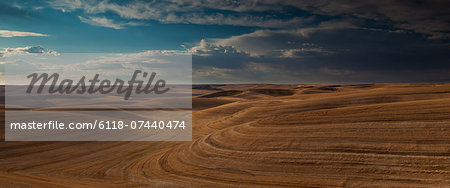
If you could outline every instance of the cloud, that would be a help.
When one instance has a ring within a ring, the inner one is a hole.
[[[280,57],[285,58],[301,58],[309,56],[313,56],[320,55],[320,54],[327,55],[333,54],[336,52],[328,50],[327,50],[322,47],[310,47],[309,43],[304,43],[305,47],[304,48],[296,49],[280,49],[281,55]]]
[[[143,66],[143,67],[148,66],[157,67],[161,65],[166,66],[171,61],[168,61],[170,57],[188,57],[185,55],[189,55],[189,53],[185,51],[167,50],[149,50],[151,51],[146,51],[134,53],[123,53],[111,54],[99,57],[98,58],[89,60],[80,64],[87,70],[95,70],[103,68],[106,69],[114,69],[118,67],[122,67],[123,68],[136,65]],[[115,67],[107,67],[114,64]]]
[[[393,26],[391,27],[407,30],[411,30],[420,33],[428,35],[432,38],[448,38],[450,35],[448,32],[450,28],[448,23],[450,20],[448,7],[450,6],[450,2],[445,0],[435,0],[406,2],[404,1],[384,1],[372,0],[358,1],[342,0],[338,1],[332,0],[327,0],[325,1],[288,1],[288,4],[298,8],[318,14],[326,15],[341,16],[350,15],[362,19],[367,19],[375,21],[382,24],[386,23]]]
[[[155,51],[146,51],[135,53],[63,53],[56,57],[54,56],[43,59],[37,56],[25,57],[15,57],[7,59],[7,63],[14,64],[13,60],[25,60],[37,66],[36,69],[40,71],[47,71],[56,72],[69,78],[79,78],[83,75],[91,75],[100,74],[109,78],[129,79],[130,75],[136,70],[138,70],[155,72],[166,80],[172,83],[185,83],[191,81],[192,73],[192,59],[191,54],[185,51],[153,50]]]
[[[316,21],[316,17],[331,17],[349,20],[356,19],[362,28],[367,20],[372,20],[385,27],[390,27],[419,33],[427,35],[431,38],[446,38],[450,36],[448,32],[450,29],[448,12],[449,2],[445,0],[437,0],[406,2],[402,1],[389,1],[367,0],[354,2],[349,0],[324,0],[320,1],[310,0],[303,1],[293,0],[263,0],[255,1],[251,0],[233,1],[201,0],[189,0],[183,1],[169,0],[148,2],[135,0],[119,4],[111,1],[57,0],[50,2],[53,8],[69,11],[82,10],[86,13],[94,15],[109,12],[115,13],[121,17],[127,19],[154,20],[164,23],[183,23],[229,25],[252,26],[272,28],[291,27],[298,27]]]
[[[216,45],[221,46],[231,46],[254,57],[261,56],[283,56],[282,52],[292,51],[303,49],[304,52],[308,51],[312,52],[315,44],[311,41],[310,35],[316,33],[328,33],[343,30],[359,29],[350,23],[343,21],[327,21],[329,22],[324,22],[316,26],[306,27],[299,29],[290,29],[268,30],[267,29],[261,30],[257,30],[251,33],[229,37],[230,38],[214,39],[208,40]],[[326,49],[323,47],[316,46],[316,48],[320,48],[320,52],[326,53],[332,53],[337,49]],[[317,53],[319,49],[315,49]]]
[[[222,80],[272,80],[278,78],[301,81],[344,81],[349,82],[353,81],[420,80],[420,76],[431,78],[438,77],[428,74],[434,70],[443,70],[440,79],[450,69],[447,39],[450,35],[448,7],[450,2],[442,0],[416,1],[390,1],[368,0],[361,1],[339,0],[257,0],[228,1],[206,0],[187,0],[183,1],[173,0],[150,1],[132,0],[128,1],[80,0],[54,0],[50,5],[55,9],[84,15],[79,19],[92,25],[120,29],[127,27],[127,21],[157,21],[161,23],[175,23],[190,24],[248,26],[245,30],[252,30],[251,32],[223,38],[205,38],[187,50],[193,54],[193,65],[197,75],[202,75],[206,78]],[[269,73],[277,73],[274,77],[263,76]],[[241,31],[241,27],[231,27]]]
[[[200,45],[192,47],[189,51],[199,56],[207,56],[223,54],[243,55],[245,55],[246,54],[237,50],[231,46],[225,46],[217,45],[211,42],[204,39],[202,39],[199,44]]]
[[[43,9],[46,7],[38,6],[34,6],[31,8],[35,11],[38,11]]]
[[[29,32],[14,31],[8,30],[0,30],[0,37],[4,37],[8,38],[13,37],[18,37],[35,36],[47,36],[49,35],[45,34]]]
[[[119,24],[114,24],[112,20],[102,17],[104,18],[95,17],[83,18],[85,17],[78,16],[78,17],[82,22],[95,26],[105,27],[109,28],[118,29],[123,29],[123,27]]]
[[[297,82],[302,83],[327,83],[389,82],[414,82],[428,80],[444,80],[446,72],[450,72],[450,65],[448,61],[448,45],[442,45],[434,40],[424,40],[423,36],[412,33],[394,32],[383,30],[359,28],[349,23],[332,21],[311,27],[306,27],[299,29],[258,30],[254,32],[225,38],[204,39],[190,49],[193,54],[193,65],[197,82],[207,82],[207,80],[215,80],[221,83],[242,81],[247,82],[259,82],[280,83],[285,82],[293,83]],[[434,75],[433,71],[440,73]]]
[[[85,18],[81,16],[78,16],[78,17],[82,22],[95,26],[111,28],[116,29],[122,29],[126,28],[123,26],[133,26],[144,25],[141,23],[134,22],[120,23],[114,23],[114,21],[110,19],[103,17],[91,17]]]
[[[198,68],[204,66],[209,66],[221,68],[233,68],[231,69],[241,68],[244,64],[253,58],[247,53],[240,51],[235,48],[231,46],[224,46],[214,43],[214,41],[201,40],[198,46],[193,47],[187,51],[193,54],[192,59],[194,68]]]
[[[222,25],[245,26],[251,26],[273,28],[277,28],[297,26],[301,26],[305,23],[311,22],[314,18],[310,17],[303,18],[297,17],[285,19],[279,19],[267,17],[258,16],[250,15],[226,15],[221,13],[209,14],[189,13],[184,15],[176,16],[175,14],[171,14],[167,17],[163,17],[162,19],[156,19],[164,23],[183,23],[188,24],[211,25]]]
[[[95,1],[73,0],[60,0],[58,1],[51,1],[51,6],[64,12],[79,10],[83,10],[87,15],[94,15],[103,14],[107,12],[113,12],[125,19],[144,20],[155,20],[164,23],[180,23],[191,24],[214,25],[256,26],[261,27],[279,28],[289,26],[300,26],[306,23],[315,20],[313,16],[278,17],[269,15],[257,15],[249,13],[237,11],[226,12],[220,11],[206,11],[209,9],[226,10],[226,8],[215,5],[219,3],[225,5],[225,3],[205,1],[202,2],[198,1],[154,1],[150,2],[140,1],[130,1],[126,3],[120,4],[108,1]]]
[[[28,47],[9,48],[4,48],[4,50],[2,51],[0,51],[0,57],[6,57],[16,55],[26,54],[39,55],[48,55],[57,56],[60,54],[55,51],[46,49],[45,49],[41,46],[26,46]]]

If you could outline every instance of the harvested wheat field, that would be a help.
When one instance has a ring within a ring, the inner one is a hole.
[[[366,84],[362,85],[225,85],[195,86],[193,98],[193,138],[191,142],[1,142],[0,147],[0,187],[184,187],[204,186],[209,187],[334,187],[338,186],[425,187],[450,187],[450,84]]]

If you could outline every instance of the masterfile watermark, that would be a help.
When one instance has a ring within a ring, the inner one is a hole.
[[[147,94],[152,93],[159,94],[163,94],[169,91],[171,89],[166,87],[166,81],[162,79],[158,79],[152,86],[152,84],[157,74],[158,73],[152,72],[149,77],[149,72],[144,72],[140,70],[135,70],[131,78],[127,83],[127,87],[124,80],[116,78],[113,84],[109,79],[99,80],[99,74],[95,74],[94,78],[89,80],[89,87],[86,87],[86,76],[82,76],[80,80],[74,85],[74,80],[70,79],[64,79],[58,84],[58,80],[60,76],[58,73],[54,73],[50,76],[46,73],[32,73],[26,77],[31,79],[30,83],[26,91],[29,95],[33,90],[35,84],[41,81],[35,93],[41,94],[43,91],[45,86],[51,81],[51,83],[48,88],[48,93],[53,94],[53,93],[70,94],[75,92],[78,94],[95,94],[93,93],[107,94],[116,91],[117,94],[125,94],[123,99],[128,100],[134,90],[137,95],[142,93]],[[142,79],[148,79],[145,86],[143,86],[144,82],[143,80],[137,80],[138,75],[142,73]]]
[[[154,108],[163,109],[172,108],[190,109],[192,105],[192,54],[180,53],[146,53],[132,54],[69,54],[61,53],[60,56],[41,58],[37,56],[16,56],[7,58],[5,66],[5,97],[5,108],[63,108],[67,109],[74,108],[93,109],[98,108],[107,109],[143,109]]]

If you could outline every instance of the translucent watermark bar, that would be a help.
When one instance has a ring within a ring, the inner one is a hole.
[[[7,111],[5,125],[5,140],[8,141],[190,141],[192,138],[192,111]]]
[[[6,119],[5,134],[6,141],[125,141],[182,141],[191,139],[192,97],[192,56],[188,53],[176,51],[149,51],[140,53],[114,54],[74,53],[41,56],[26,54],[6,57],[4,64],[5,98]],[[80,129],[75,126],[90,125],[96,124],[90,129]],[[175,123],[181,129],[172,129]],[[136,129],[137,124],[141,125],[141,129]]]

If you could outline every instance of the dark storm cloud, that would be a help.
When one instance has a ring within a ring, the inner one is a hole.
[[[418,0],[410,1],[394,0],[390,1],[370,0],[357,1],[347,0],[245,0],[238,1],[232,0],[195,0],[177,1],[173,0],[153,1],[143,1],[137,0],[122,2],[96,0],[92,1],[82,0],[56,0],[49,2],[49,6],[66,11],[82,10],[87,14],[94,15],[112,12],[126,19],[155,20],[165,23],[183,23],[252,26],[271,28],[301,27],[308,23],[322,21],[316,19],[352,19],[373,21],[370,27],[391,27],[399,29],[412,31],[426,35],[431,38],[444,38],[449,36],[449,26],[450,18],[449,14],[450,0]]]
[[[363,19],[375,20],[374,25],[383,26],[387,23],[391,26],[400,29],[411,30],[415,32],[425,34],[433,38],[442,38],[449,37],[450,25],[449,27],[450,17],[449,13],[450,9],[450,1],[444,0],[422,0],[408,1],[396,0],[390,1],[368,0],[361,1],[339,0],[323,0],[319,1],[289,1],[295,6],[302,9],[310,11],[314,13],[339,16],[352,16]]]
[[[325,56],[317,55],[297,60],[308,64],[313,67],[328,67],[336,69],[363,70],[403,70],[407,69],[412,70],[437,69],[442,68],[450,68],[449,57],[449,46],[433,40],[427,40],[416,34],[354,29],[344,29],[332,31],[320,31],[312,34],[303,42],[317,44],[327,49],[333,50],[337,53],[330,54]]]
[[[343,27],[331,27],[327,26],[310,28],[305,28],[298,30],[263,30],[248,34],[222,39],[211,40],[209,45],[203,44],[195,48],[205,47],[218,49],[235,48],[238,53],[231,53],[225,54],[220,50],[215,51],[204,58],[193,58],[194,67],[214,67],[235,70],[235,72],[228,70],[221,70],[238,77],[247,76],[252,70],[242,71],[240,70],[262,66],[272,74],[277,73],[294,77],[303,78],[299,81],[306,80],[328,82],[395,82],[435,80],[444,80],[450,76],[446,73],[450,72],[449,53],[449,46],[442,40],[428,39],[419,34],[408,32],[404,32],[357,28],[350,25]],[[259,75],[268,73],[266,72],[258,71]],[[212,72],[219,72],[215,68]],[[254,73],[253,78],[258,78]],[[286,81],[296,79],[290,78]],[[247,66],[251,63],[252,67]]]

